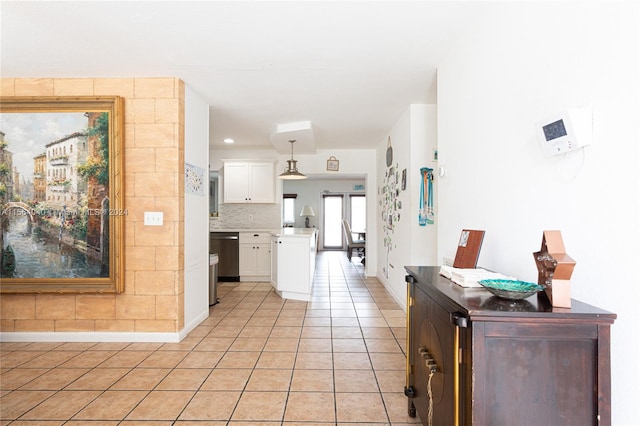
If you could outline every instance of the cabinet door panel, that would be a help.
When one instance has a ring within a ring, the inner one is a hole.
[[[225,163],[224,168],[224,173],[223,177],[224,183],[224,192],[223,196],[225,203],[247,203],[249,198],[248,191],[249,182],[248,165],[244,163]]]
[[[278,238],[274,237],[271,240],[271,254],[270,252],[271,258],[271,283],[275,290],[279,289],[277,285],[278,281]]]
[[[513,325],[514,336],[518,336],[517,329],[526,328],[528,336],[516,337],[484,337],[485,355],[485,368],[475,374],[481,374],[485,384],[483,393],[485,420],[487,424],[508,424],[531,425],[547,424],[570,425],[592,425],[597,417],[596,393],[591,390],[596,388],[597,380],[593,360],[597,359],[597,343],[595,339],[579,338],[572,338],[571,334],[554,334],[563,337],[552,339],[546,332],[534,337],[530,334],[537,329],[535,324],[523,324],[517,326]],[[486,334],[491,334],[491,324],[485,327]],[[526,401],[526,404],[513,404],[513,401]]]
[[[278,290],[303,293],[310,293],[310,284],[305,277],[308,271],[309,266],[308,245],[308,239],[292,237],[293,238],[280,238],[281,243],[278,246]]]
[[[275,203],[275,181],[273,164],[269,163],[257,163],[255,164],[249,164],[250,171],[249,178],[249,194],[250,202],[255,203]]]
[[[414,342],[413,349],[415,376],[414,384],[416,395],[413,402],[421,418],[427,420],[430,403],[433,408],[433,424],[444,425],[454,424],[454,358],[454,340],[455,326],[451,323],[449,311],[444,309],[419,289],[415,294],[415,317],[412,321],[414,332]],[[436,371],[433,375],[430,384],[428,379],[430,374],[426,361],[418,352],[420,348],[426,349],[436,364]],[[431,388],[431,398],[429,394],[429,384]]]
[[[256,260],[256,275],[265,276],[270,275],[271,265],[270,246],[271,245],[267,243],[255,244]]]
[[[256,275],[256,255],[255,244],[239,244],[239,270],[240,276],[247,276]]]

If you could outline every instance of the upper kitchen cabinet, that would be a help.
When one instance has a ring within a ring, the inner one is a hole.
[[[225,203],[275,203],[275,175],[273,162],[224,162],[224,192],[223,197]]]

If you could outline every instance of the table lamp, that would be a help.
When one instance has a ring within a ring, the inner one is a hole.
[[[308,228],[310,227],[309,222],[309,217],[315,216],[315,212],[314,211],[310,205],[305,205],[301,211],[300,215],[301,217],[305,216],[305,227]]]

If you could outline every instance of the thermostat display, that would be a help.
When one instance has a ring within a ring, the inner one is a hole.
[[[592,128],[592,111],[590,107],[584,108],[574,108],[554,115],[545,120],[539,122],[536,126],[539,139],[543,153],[547,156],[551,156],[561,154],[584,147],[591,144],[593,139]]]
[[[550,141],[558,138],[567,135],[567,132],[563,120],[559,120],[542,127],[546,141]]]

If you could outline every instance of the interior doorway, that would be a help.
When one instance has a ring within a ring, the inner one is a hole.
[[[344,194],[325,194],[323,197],[323,210],[322,212],[324,219],[322,230],[323,249],[330,250],[341,250],[346,249],[346,241],[343,233],[342,222],[343,218],[347,219],[353,232],[358,234],[361,239],[366,235],[366,196],[363,194],[349,194],[347,198]]]
[[[343,249],[342,226],[343,211],[344,207],[343,204],[344,198],[342,194],[325,194],[323,197],[323,215],[324,219],[323,230],[323,249]]]

